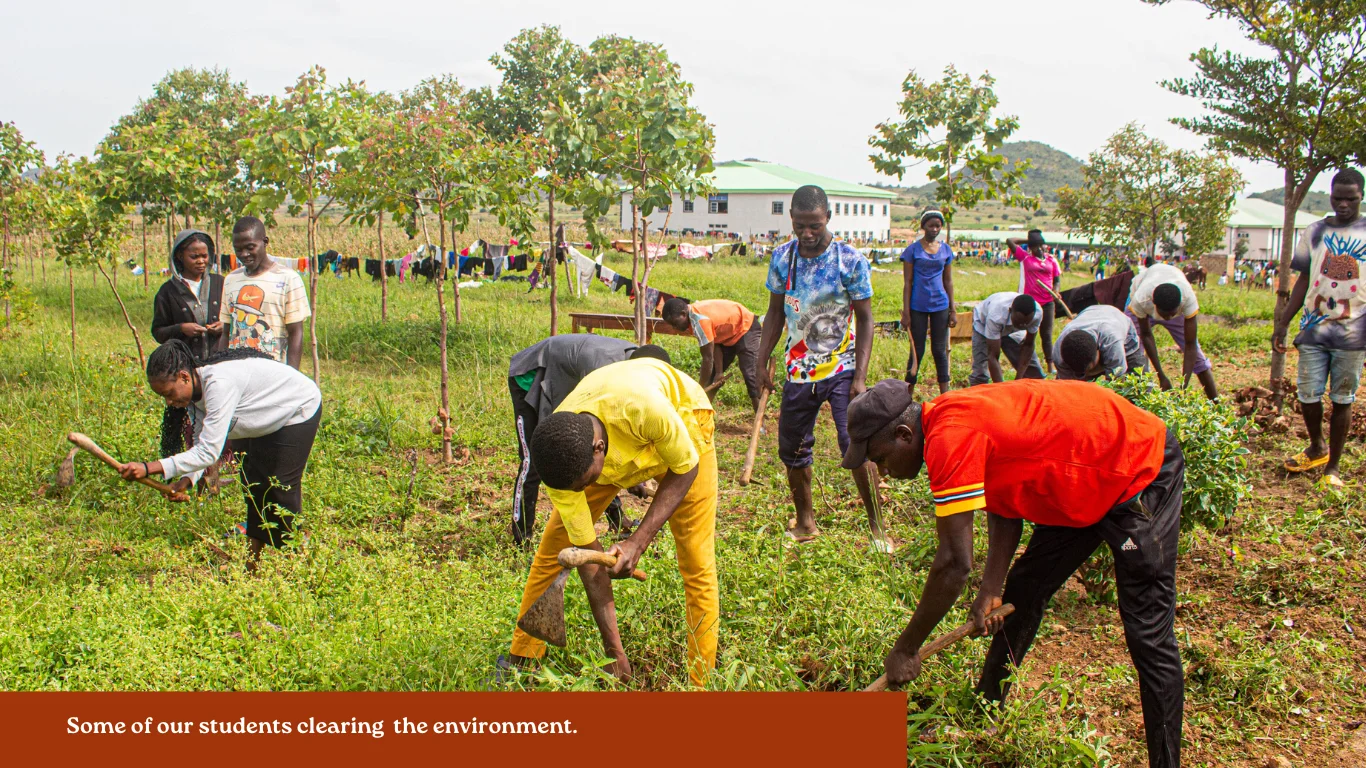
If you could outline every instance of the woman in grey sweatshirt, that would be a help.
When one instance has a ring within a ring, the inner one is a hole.
[[[198,362],[190,346],[175,338],[155,350],[148,358],[147,376],[150,387],[172,407],[187,408],[193,423],[194,444],[189,450],[155,461],[126,463],[119,470],[127,481],[158,474],[174,480],[172,500],[188,500],[184,493],[202,473],[217,461],[228,438],[238,456],[247,509],[246,531],[254,563],[265,545],[279,547],[293,535],[302,506],[301,481],[321,417],[321,393],[315,383],[297,370],[249,347],[229,350]]]

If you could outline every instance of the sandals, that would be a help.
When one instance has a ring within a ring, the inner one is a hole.
[[[1285,461],[1283,465],[1286,471],[1293,473],[1300,473],[1325,465],[1329,462],[1329,454],[1326,453],[1320,457],[1310,458],[1304,451],[1294,457]]]
[[[1341,489],[1345,488],[1345,483],[1338,475],[1324,475],[1319,482],[1320,485],[1332,489]]]
[[[893,555],[897,550],[897,546],[889,539],[871,538],[871,549],[875,552],[887,555]]]
[[[788,530],[784,532],[784,536],[799,545],[812,542],[819,538],[819,533],[807,534],[798,534],[792,530]]]

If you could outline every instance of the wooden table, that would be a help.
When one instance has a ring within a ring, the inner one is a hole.
[[[634,332],[636,328],[634,315],[627,315],[588,313],[570,313],[573,333],[585,332],[592,333],[595,329],[612,330],[628,330]],[[648,317],[646,321],[646,336],[648,342],[655,333],[667,335],[694,336],[691,331],[680,331],[657,317]]]

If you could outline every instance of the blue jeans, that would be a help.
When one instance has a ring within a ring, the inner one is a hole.
[[[1355,399],[1355,394],[1360,382],[1363,365],[1366,360],[1366,350],[1340,350],[1312,344],[1299,344],[1299,359],[1297,369],[1297,397],[1301,403],[1314,403],[1321,402],[1331,376],[1331,389],[1328,394],[1332,403],[1340,405],[1351,405]]]

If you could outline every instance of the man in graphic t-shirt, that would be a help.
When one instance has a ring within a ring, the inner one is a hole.
[[[827,228],[831,211],[825,191],[810,184],[795,191],[789,208],[795,238],[774,250],[766,283],[771,298],[763,326],[758,365],[760,380],[771,389],[774,380],[768,364],[784,328],[787,332],[785,363],[787,380],[783,388],[779,425],[779,457],[785,466],[796,512],[796,524],[787,534],[800,543],[817,536],[811,489],[815,423],[822,404],[829,402],[841,451],[848,446],[846,411],[850,398],[863,392],[871,354],[872,292],[869,262],[848,244],[836,240]],[[874,548],[888,553],[895,548],[883,531],[874,504],[875,469],[863,466],[852,472],[867,512]]]
[[[1351,422],[1351,412],[1366,356],[1366,302],[1360,294],[1362,262],[1366,260],[1366,220],[1360,216],[1364,176],[1353,168],[1335,174],[1330,192],[1334,216],[1311,224],[1300,237],[1290,267],[1299,273],[1283,315],[1277,318],[1272,343],[1274,350],[1284,354],[1287,328],[1297,312],[1304,311],[1294,343],[1299,352],[1297,393],[1310,440],[1309,448],[1284,463],[1287,470],[1296,473],[1324,466],[1324,484],[1341,486],[1339,463]],[[1323,398],[1326,389],[1333,404],[1329,440],[1325,447],[1322,434]]]
[[[268,240],[263,222],[254,216],[238,219],[233,229],[233,247],[241,266],[224,279],[220,317],[226,331],[219,337],[218,350],[246,346],[266,353],[298,370],[302,353],[302,323],[311,313],[306,290],[299,274],[276,263],[267,253]]]

